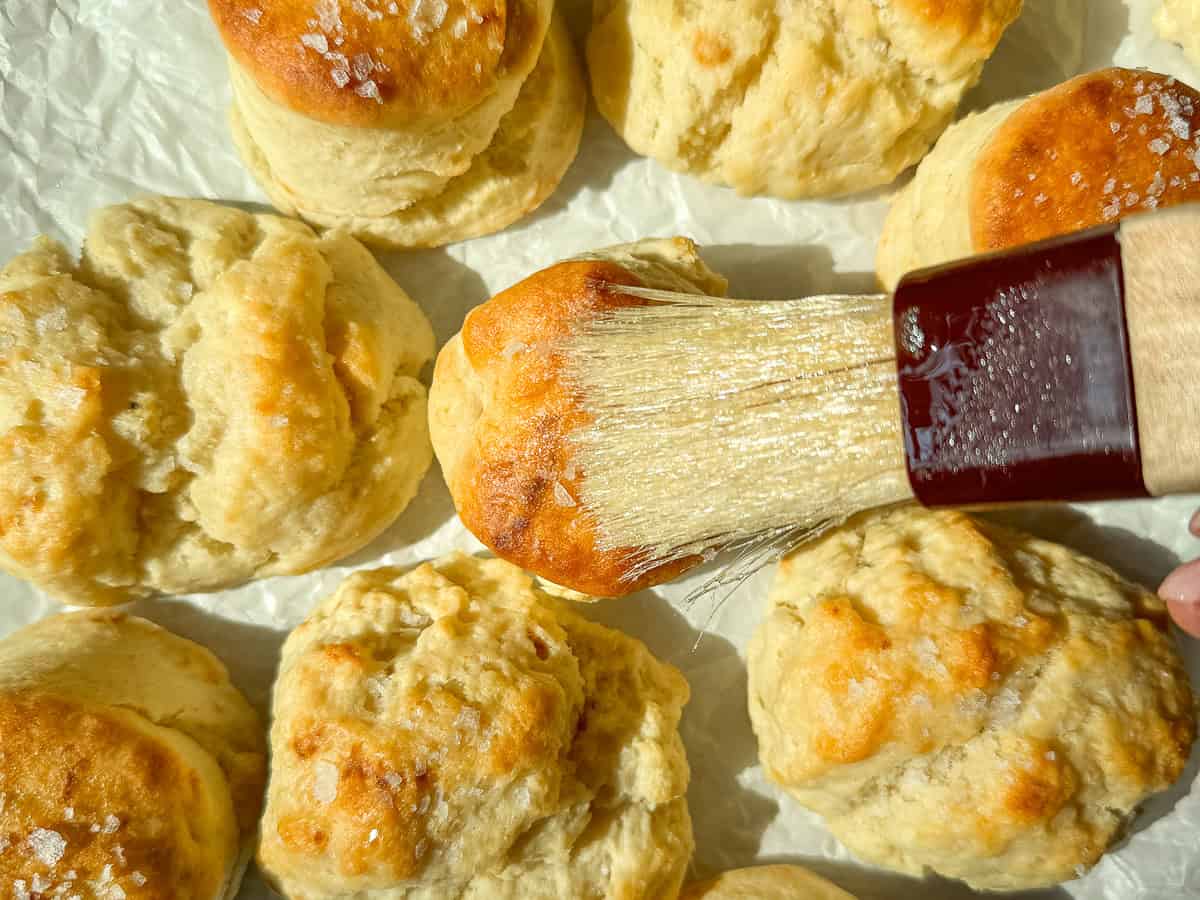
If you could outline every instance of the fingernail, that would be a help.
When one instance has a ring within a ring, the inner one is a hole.
[[[1200,510],[1197,510],[1190,519],[1189,524],[1189,531],[1195,536],[1200,537]]]
[[[1167,602],[1172,618],[1186,631],[1196,637],[1200,637],[1200,561],[1190,563],[1176,570],[1165,579],[1158,591],[1160,597]]]
[[[1160,597],[1167,601],[1179,603],[1194,603],[1200,600],[1200,563],[1192,562],[1173,571],[1161,584],[1158,591]]]

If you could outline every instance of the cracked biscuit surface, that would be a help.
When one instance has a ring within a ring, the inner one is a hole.
[[[1069,880],[1094,865],[1147,797],[1170,786],[1184,771],[1195,735],[1194,700],[1160,600],[1076,551],[952,512],[903,507],[859,516],[784,560],[772,588],[769,611],[749,647],[749,708],[767,775],[826,820],[833,833],[862,859],[915,875],[931,870],[983,889],[1020,889]]]
[[[77,264],[60,245],[43,238],[0,272],[0,567],[76,604],[116,603],[147,593],[212,590],[259,576],[305,572],[357,550],[393,521],[408,503],[431,460],[426,421],[426,391],[416,376],[433,352],[432,329],[419,309],[354,239],[339,234],[316,235],[303,223],[194,200],[149,198],[100,210],[92,218],[82,258]]]
[[[639,641],[582,619],[569,605],[537,589],[528,575],[509,563],[457,553],[406,571],[388,568],[354,574],[287,639],[275,690],[271,775],[259,863],[285,896],[297,900],[354,896],[366,900],[439,900],[445,898],[536,900],[583,897],[671,900],[677,895],[694,843],[685,798],[689,771],[677,725],[689,690],[680,672],[656,660]]]
[[[955,3],[908,0],[880,4],[874,0],[752,0],[710,0],[682,4],[664,0],[595,0],[587,51],[594,94],[601,112],[634,150],[677,170],[733,187],[742,193],[804,198],[844,195],[886,184],[919,159],[948,124],[964,92],[974,84],[1002,34],[1021,11],[1021,0],[972,0]]]

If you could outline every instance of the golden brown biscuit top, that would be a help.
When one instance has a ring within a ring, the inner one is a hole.
[[[378,127],[425,119],[450,119],[475,105],[490,94],[497,82],[514,72],[527,72],[536,58],[549,23],[550,4],[541,0],[208,0],[211,13],[229,53],[271,98],[302,114],[331,124]]]
[[[549,580],[595,596],[620,596],[663,581],[688,568],[694,560],[684,560],[628,579],[637,552],[629,549],[602,550],[594,523],[578,503],[579,485],[586,475],[574,461],[568,434],[589,423],[588,415],[564,379],[565,358],[555,345],[588,318],[603,310],[644,302],[612,290],[613,285],[641,285],[641,281],[620,265],[590,259],[561,263],[534,275],[471,312],[462,329],[463,348],[471,366],[486,385],[490,402],[482,411],[470,440],[474,444],[448,479],[463,523],[487,546],[502,557]]]
[[[209,900],[220,895],[238,851],[238,835],[227,798],[223,809],[211,794],[213,771],[201,771],[162,738],[160,732],[129,711],[94,709],[37,692],[0,693],[0,893],[17,898],[60,897]]]
[[[1015,111],[997,131],[976,162],[969,197],[972,240],[976,252],[993,251],[1115,221],[1128,214],[1200,199],[1200,168],[1195,157],[1200,144],[1200,92],[1172,78],[1150,72],[1113,68],[1081,76],[1032,98]]]

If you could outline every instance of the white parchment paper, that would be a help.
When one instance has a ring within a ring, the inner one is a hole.
[[[234,153],[226,128],[227,81],[222,51],[200,0],[0,0],[0,257],[9,258],[41,231],[78,247],[89,210],[146,191],[250,202],[265,201]],[[886,190],[848,202],[794,203],[745,198],[674,174],[632,155],[594,112],[589,119],[580,156],[556,194],[536,214],[503,234],[440,250],[388,256],[386,266],[431,317],[441,342],[457,330],[466,311],[490,295],[558,259],[601,246],[651,236],[685,234],[702,243],[707,260],[730,278],[734,295],[766,298],[870,290],[874,251],[887,202]],[[856,864],[811,815],[765,781],[746,713],[743,649],[762,612],[769,571],[748,582],[724,607],[676,605],[701,576],[592,609],[589,615],[632,633],[686,673],[693,692],[682,726],[693,771],[690,804],[697,834],[696,875],[766,860],[806,862],[866,900],[920,896],[940,900],[974,896],[959,884],[902,878]],[[380,540],[340,565],[309,576],[272,579],[222,594],[140,602],[134,611],[209,646],[228,664],[237,682],[264,711],[282,637],[353,568],[412,563],[457,548],[480,549],[458,523],[436,465],[410,508]],[[1149,25],[1155,0],[1027,0],[1025,17],[1009,34],[966,106],[975,107],[1053,84],[1079,70],[1113,63],[1154,67],[1200,85],[1200,76],[1176,49],[1156,40]],[[1196,758],[1178,787],[1148,804],[1129,837],[1088,876],[1059,888],[1013,896],[1097,900],[1180,900],[1200,897],[1200,785]],[[1200,497],[1044,509],[1008,515],[1009,520],[1092,554],[1150,586],[1200,547],[1186,532],[1186,518]],[[54,605],[24,583],[0,575],[0,634],[54,611]],[[272,896],[252,871],[240,895],[245,900]],[[1186,647],[1194,679],[1200,687],[1200,643]],[[586,26],[586,9],[574,8],[576,34]]]

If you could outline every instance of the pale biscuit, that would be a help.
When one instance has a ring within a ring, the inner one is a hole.
[[[435,451],[462,523],[492,551],[554,583],[595,596],[620,596],[669,579],[699,560],[670,564],[633,576],[636,554],[628,549],[606,550],[599,548],[596,526],[575,501],[585,473],[576,464],[568,435],[587,421],[587,415],[564,375],[561,354],[554,353],[554,343],[603,309],[640,302],[619,290],[621,285],[639,285],[687,293],[723,294],[727,283],[701,260],[692,241],[678,238],[622,245],[549,267],[492,298],[468,315],[462,329],[439,353],[430,394],[430,430]]]
[[[1200,66],[1200,4],[1194,0],[1164,0],[1154,19],[1154,25],[1162,38],[1180,45],[1193,63]]]
[[[1061,546],[949,512],[903,507],[859,516],[794,553],[782,563],[771,591],[770,610],[749,646],[749,709],[767,775],[824,818],[835,835],[865,861],[919,875],[931,870],[983,889],[1020,889],[1069,880],[1095,864],[1146,797],[1171,785],[1184,770],[1196,732],[1193,696],[1159,599],[1104,566]]]
[[[680,672],[655,660],[639,641],[580,618],[567,604],[536,589],[530,577],[509,563],[454,554],[410,570],[384,569],[354,574],[287,639],[274,696],[273,759],[259,864],[286,897],[308,900],[353,896],[366,900],[465,898],[472,900],[557,900],[568,897],[675,898],[694,845],[685,797],[689,771],[677,726],[689,690]]]
[[[577,151],[586,99],[578,62],[562,21],[551,20],[551,0],[402,0],[396,3],[288,0],[247,19],[249,0],[211,0],[210,7],[229,52],[234,99],[230,121],[238,151],[277,207],[319,225],[343,228],[363,240],[390,246],[434,246],[500,230],[540,204],[555,188]]]
[[[416,377],[433,352],[433,332],[422,313],[359,243],[342,234],[319,237],[298,221],[247,213],[203,201],[149,198],[96,212],[78,265],[59,244],[43,239],[0,272],[0,567],[76,604],[114,603],[152,592],[210,591],[254,577],[305,572],[358,550],[391,523],[410,501],[432,457],[426,426],[426,391]]]
[[[855,900],[852,896],[829,882],[798,866],[790,865],[766,865],[729,871],[711,880],[686,886],[678,900]]]
[[[920,165],[914,177],[894,198],[878,249],[877,269],[881,283],[891,291],[906,272],[982,253],[996,251],[1121,219],[1125,215],[1200,199],[1200,173],[1193,158],[1200,145],[1200,92],[1172,78],[1147,71],[1112,68],[1083,75],[1027,99],[1001,103],[952,125]]]
[[[0,848],[0,891],[9,896],[200,900],[229,900],[236,894],[257,827],[266,772],[265,740],[256,714],[230,682],[226,670],[207,650],[140,619],[104,610],[58,615],[22,629],[0,642]]]
[[[965,91],[974,84],[1005,29],[1020,14],[1021,0],[974,0],[952,3],[839,0],[835,3],[714,0],[681,4],[665,0],[595,0],[587,51],[593,90],[600,111],[633,149],[673,169],[731,186],[743,193],[795,198],[838,196],[886,184],[921,158],[948,123]]]

